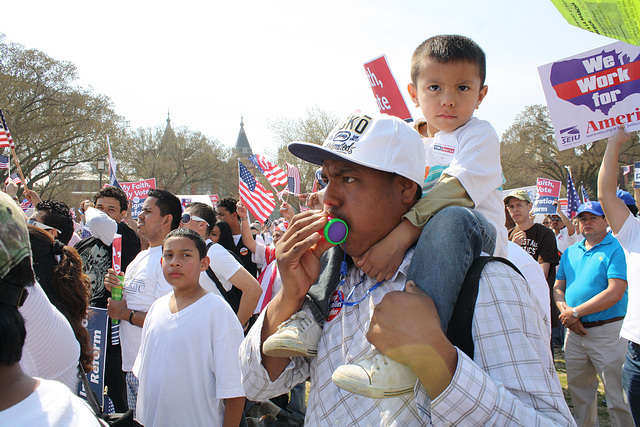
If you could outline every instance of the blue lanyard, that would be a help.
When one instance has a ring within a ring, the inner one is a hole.
[[[381,285],[384,281],[378,282],[367,290],[362,298],[356,302],[350,301],[356,288],[364,282],[366,275],[363,273],[360,281],[354,285],[352,289],[345,300],[339,292],[337,296],[338,300],[342,305],[347,306],[356,306],[361,302],[374,290]],[[346,280],[346,275],[348,271],[348,266],[346,262],[346,252],[345,255],[345,259],[342,261],[340,269],[340,282],[338,288],[342,287]]]

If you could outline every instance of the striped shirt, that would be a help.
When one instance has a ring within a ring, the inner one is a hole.
[[[418,381],[414,394],[380,400],[362,397],[339,389],[331,380],[332,373],[340,365],[352,363],[372,348],[366,337],[373,309],[387,292],[403,289],[412,252],[410,251],[393,279],[380,285],[354,307],[343,307],[335,317],[324,325],[316,358],[293,358],[279,378],[272,382],[261,364],[260,337],[264,313],[259,318],[240,348],[245,393],[250,400],[263,400],[282,394],[310,376],[311,386],[305,422],[306,426],[346,425],[417,426],[447,423],[455,425],[575,425],[564,399],[548,345],[547,318],[542,315],[526,282],[501,263],[490,263],[483,272],[472,327],[475,347],[474,362],[458,350],[457,368],[449,387],[432,401]],[[347,295],[362,276],[362,272],[352,265],[342,292]],[[365,281],[355,289],[353,300],[357,301],[376,283],[366,276]]]

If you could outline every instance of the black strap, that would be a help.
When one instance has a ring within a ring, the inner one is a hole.
[[[210,266],[206,269],[206,273],[208,276],[215,284],[222,297],[227,301],[237,315],[239,307],[241,295],[242,294],[240,290],[234,287],[232,287],[231,291],[227,291],[222,284],[213,271]],[[207,251],[215,243],[211,242],[207,244]]]
[[[25,287],[19,287],[1,278],[0,279],[0,302],[7,304],[14,307],[19,308],[23,305],[29,293]]]
[[[483,270],[488,262],[493,261],[499,261],[513,268],[520,276],[524,277],[517,267],[505,258],[489,256],[480,256],[474,260],[466,275],[455,306],[447,330],[447,336],[451,343],[461,350],[472,359],[474,355],[474,346],[472,336],[472,321],[479,288],[479,280]]]
[[[78,376],[82,382],[83,386],[86,396],[86,400],[96,416],[100,415],[102,411],[101,407],[94,392],[91,388],[89,382],[83,369],[81,364],[79,362],[78,367]]]

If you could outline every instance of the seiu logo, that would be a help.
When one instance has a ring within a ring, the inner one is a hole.
[[[576,125],[571,127],[567,128],[560,131],[562,142],[564,144],[566,144],[577,141],[581,138],[580,132]]]

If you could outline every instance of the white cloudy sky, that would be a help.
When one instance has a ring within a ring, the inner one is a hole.
[[[82,84],[110,97],[118,113],[128,119],[132,127],[163,125],[169,109],[173,125],[198,130],[230,146],[236,142],[241,114],[254,151],[263,152],[275,142],[267,123],[285,117],[303,117],[308,107],[318,106],[342,116],[356,108],[366,111],[378,111],[362,64],[384,53],[403,92],[409,80],[409,62],[413,49],[431,35],[456,33],[472,37],[487,53],[489,94],[476,115],[491,122],[501,135],[526,105],[545,102],[536,67],[614,42],[569,25],[549,0],[462,0],[454,1],[306,0],[180,1],[113,0],[109,2],[32,0],[4,2],[0,30],[10,40],[42,51],[59,60],[68,60],[77,65]],[[421,115],[409,102],[414,117]]]

